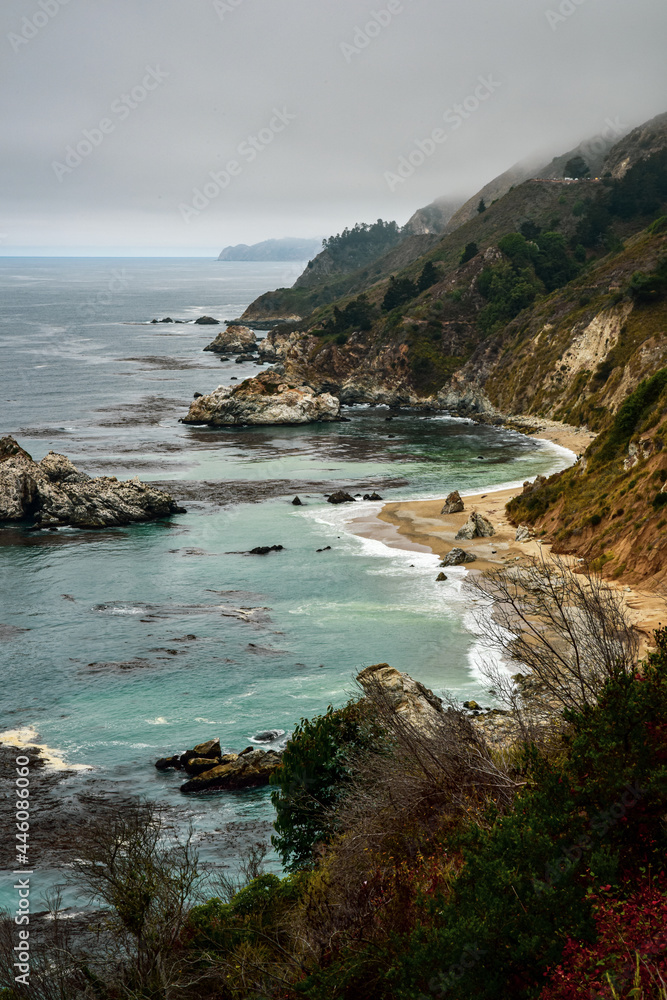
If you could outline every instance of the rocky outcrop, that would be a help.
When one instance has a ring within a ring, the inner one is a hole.
[[[458,566],[476,561],[476,556],[460,548],[455,547],[446,555],[441,565],[444,567]]]
[[[234,388],[220,386],[211,393],[203,395],[192,402],[188,413],[182,422],[186,424],[206,424],[210,426],[255,425],[294,425],[338,420],[340,416],[340,401],[327,392],[318,393],[308,386],[286,381],[275,372],[263,372],[258,376],[244,381]]]
[[[442,721],[443,713],[442,701],[429,689],[405,673],[400,672],[386,663],[380,663],[366,668],[358,674],[357,679],[367,697],[371,702],[389,707],[400,717],[404,718],[407,723],[421,729],[432,729]]]
[[[327,502],[334,505],[338,505],[338,504],[355,502],[355,498],[347,492],[342,490],[339,490],[327,497]]]
[[[458,513],[464,511],[464,503],[458,491],[452,491],[447,497],[441,511],[441,515],[446,515]]]
[[[456,535],[456,539],[467,540],[490,537],[495,534],[495,530],[490,521],[475,511],[472,511],[467,522],[461,528]]]
[[[231,791],[267,785],[271,776],[281,763],[281,752],[249,747],[240,754],[223,754],[218,764],[197,774],[181,786],[181,792],[190,794],[204,792],[208,794],[219,791]]]
[[[520,524],[517,528],[515,537],[515,541],[520,542],[526,542],[531,540],[535,537],[535,533],[528,525]]]
[[[39,527],[71,526],[81,528],[102,528],[152,520],[186,512],[167,493],[142,483],[137,479],[120,483],[115,477],[93,478],[79,471],[66,456],[50,452],[38,463],[10,437],[0,439],[0,521],[17,522],[31,520]]]
[[[281,752],[248,747],[240,753],[222,753],[219,739],[215,738],[182,753],[158,760],[154,766],[162,772],[170,769],[183,770],[192,777],[181,786],[181,791],[185,793],[209,792],[228,790],[236,790],[268,784],[271,775],[281,763]],[[282,729],[261,734],[260,736],[274,738],[283,734]]]
[[[231,325],[219,332],[214,340],[202,350],[222,354],[241,354],[254,351],[257,346],[257,339],[255,333],[248,327],[236,325]]]

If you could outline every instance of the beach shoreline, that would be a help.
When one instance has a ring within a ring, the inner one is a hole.
[[[432,553],[443,560],[454,547],[459,547],[475,556],[475,561],[465,566],[467,572],[483,572],[519,564],[529,558],[549,557],[551,546],[536,536],[521,542],[516,540],[516,527],[509,522],[505,509],[508,502],[521,493],[522,486],[491,488],[481,492],[461,495],[465,505],[463,512],[444,515],[440,513],[446,498],[389,502],[376,514],[354,518],[347,522],[347,529],[353,534],[381,542],[391,548]],[[620,591],[633,623],[641,635],[642,656],[651,645],[654,630],[667,619],[667,602],[658,593],[647,590],[639,590],[607,580],[611,587]],[[572,452],[573,462],[584,452],[596,435],[584,429],[545,420],[530,421],[530,431],[520,431],[538,440],[546,440]],[[496,531],[492,537],[458,541],[455,536],[474,510],[490,521]]]

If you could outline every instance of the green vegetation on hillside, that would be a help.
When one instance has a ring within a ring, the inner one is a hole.
[[[395,221],[386,222],[379,218],[375,224],[358,223],[351,229],[347,228],[341,233],[323,240],[322,246],[330,255],[339,268],[351,271],[360,268],[381,256],[397,244],[402,238],[402,231]]]
[[[626,576],[641,567],[645,575],[662,570],[667,556],[667,537],[661,517],[662,487],[667,478],[667,437],[667,367],[640,383],[622,404],[608,428],[588,447],[584,462],[553,476],[539,489],[517,497],[508,504],[508,513],[514,523],[539,524],[553,536],[560,551],[570,551],[584,556],[593,567],[613,576]],[[626,469],[626,463],[635,456]]]

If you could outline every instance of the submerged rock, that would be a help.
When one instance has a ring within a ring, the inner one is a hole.
[[[340,416],[340,400],[326,392],[319,393],[307,386],[287,382],[280,374],[264,371],[260,375],[245,380],[233,388],[222,386],[192,402],[188,413],[182,422],[186,424],[206,424],[210,426],[251,425],[294,425],[321,422],[337,421]]]
[[[458,539],[465,539],[469,540],[480,537],[491,537],[496,533],[490,521],[475,511],[473,511],[470,515],[468,520],[458,532],[455,537]]]
[[[254,332],[248,327],[237,325],[231,325],[219,332],[214,340],[202,350],[222,354],[243,354],[255,350],[257,346],[257,340]]]
[[[442,565],[445,567],[462,565],[476,561],[476,556],[460,548],[454,547],[447,555],[443,561]]]
[[[457,513],[464,511],[464,503],[458,491],[452,491],[446,498],[445,503],[441,511],[441,515],[445,515]]]
[[[51,451],[38,463],[10,437],[0,439],[0,521],[15,521],[32,520],[37,527],[71,526],[81,528],[102,528],[152,520],[186,512],[167,493],[142,483],[137,478],[121,483],[114,477],[93,478],[79,471],[66,456]]]
[[[257,734],[253,737],[254,742],[265,743],[273,742],[285,735],[285,731],[281,729],[274,729],[272,730],[264,731]]]

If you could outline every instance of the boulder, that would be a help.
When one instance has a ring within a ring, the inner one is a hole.
[[[281,765],[281,753],[271,750],[266,751],[258,748],[248,748],[241,754],[227,754],[222,757],[220,764],[198,774],[182,785],[180,791],[187,794],[206,792],[208,794],[216,791],[233,790],[267,785],[272,774]]]
[[[220,756],[214,760],[207,758],[194,757],[188,759],[182,766],[186,773],[194,776],[209,770],[220,762]]]
[[[283,545],[271,545],[269,546],[257,546],[250,550],[248,554],[257,555],[265,555],[271,552],[275,552],[282,551],[284,547]]]
[[[81,528],[101,528],[153,520],[185,512],[169,494],[142,483],[137,478],[121,483],[114,477],[93,478],[79,471],[66,456],[50,452],[38,463],[11,438],[4,438],[0,443],[0,521],[15,521],[32,520],[37,527],[71,526]]]
[[[445,503],[441,511],[441,515],[445,515],[457,513],[464,511],[464,503],[458,491],[452,491],[446,498]]]
[[[402,717],[409,723],[419,728],[430,729],[442,721],[443,711],[441,699],[434,695],[432,691],[405,673],[400,672],[385,662],[366,668],[358,674],[357,679],[363,689],[366,696],[370,701],[387,705],[398,715]]]
[[[515,538],[516,542],[527,542],[534,538],[534,532],[528,525],[522,524],[517,527]]]
[[[288,382],[278,373],[266,371],[255,377],[247,379],[232,388],[222,386],[192,402],[187,415],[182,422],[186,424],[206,424],[210,426],[255,425],[294,425],[321,422],[337,421],[340,416],[340,401],[328,393],[318,393],[310,387]]]
[[[445,567],[462,565],[476,561],[476,556],[460,548],[453,548],[446,556],[442,564]]]
[[[236,362],[237,364],[253,362],[258,360],[255,355],[251,354],[241,354],[236,357]]]
[[[304,504],[303,503],[299,497],[300,496],[295,496],[293,500],[292,501],[292,505],[297,506],[301,506]]]
[[[255,742],[264,743],[274,742],[276,740],[285,735],[285,731],[280,729],[274,729],[272,730],[264,731],[257,734],[253,737]]]
[[[356,502],[354,497],[347,492],[342,490],[340,490],[328,496],[327,502],[334,505],[343,503]]]
[[[490,537],[495,534],[495,530],[489,520],[473,510],[470,515],[468,520],[456,534],[456,539],[465,539],[469,540],[480,537]]]
[[[376,492],[369,494],[364,494],[363,500],[368,501],[381,501],[383,498]]]
[[[220,738],[215,738],[193,747],[193,752],[200,758],[219,758],[221,754]]]
[[[181,769],[180,759],[180,755],[175,755],[171,757],[158,759],[155,764],[156,769],[161,770],[167,770],[171,768],[177,769]]]
[[[440,572],[436,579],[436,582],[443,582],[447,581],[448,578],[444,572]]]
[[[236,355],[254,351],[257,346],[257,340],[254,332],[249,327],[238,325],[230,325],[219,332],[214,340],[202,350],[222,354]]]
[[[204,317],[200,317],[193,322],[198,325],[219,325],[219,321],[211,317],[207,316],[202,316]]]

